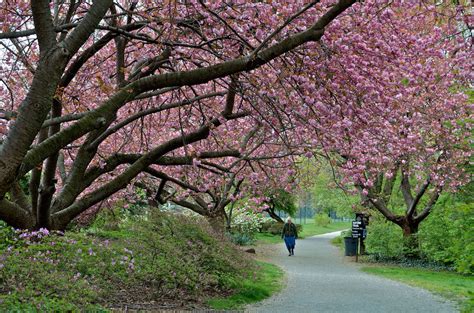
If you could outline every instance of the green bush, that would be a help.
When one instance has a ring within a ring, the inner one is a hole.
[[[298,234],[301,234],[303,230],[303,225],[301,224],[296,224],[295,223]]]
[[[276,221],[272,219],[269,219],[267,220],[261,224],[260,231],[261,232],[265,232],[263,233],[269,232],[269,229],[273,227],[274,224],[282,225],[280,226],[281,228],[283,224]]]
[[[373,255],[377,259],[389,259],[400,258],[403,254],[403,236],[400,227],[388,221],[382,215],[374,215],[370,222],[370,224],[367,228],[368,234],[365,241],[367,252]]]
[[[328,215],[324,213],[320,213],[316,215],[315,214],[314,221],[315,219],[315,224],[318,226],[324,227],[328,226],[331,222],[331,221]]]
[[[432,261],[441,262],[445,264],[454,266],[458,272],[466,274],[474,274],[474,266],[474,203],[468,204],[459,204],[436,207],[432,214],[420,225],[419,237],[421,244],[421,248],[422,252],[426,258]]]
[[[235,244],[243,246],[248,245],[252,245],[250,244],[254,243],[255,239],[253,236],[249,236],[248,234],[244,234],[237,232],[238,233],[233,233],[229,234],[229,237],[231,241]]]
[[[263,227],[262,228],[262,232],[271,233],[269,234],[277,235],[281,235],[283,227],[284,224],[276,221],[271,221]]]
[[[459,203],[449,204],[443,203],[434,209],[432,213],[420,224],[419,231],[412,239],[418,239],[421,260],[410,260],[409,263],[432,267],[437,266],[453,268],[459,273],[468,274],[474,273],[474,231],[474,203]],[[374,256],[376,260],[397,259],[403,261],[403,256],[410,255],[411,251],[406,251],[410,245],[403,237],[400,227],[388,221],[381,215],[374,215],[368,227],[368,235],[366,241],[367,251]]]
[[[343,237],[341,233],[341,236],[338,236],[331,239],[331,243],[336,246],[341,247],[342,247],[343,243]]]

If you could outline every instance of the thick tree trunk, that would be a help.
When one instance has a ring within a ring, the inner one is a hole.
[[[404,246],[403,253],[405,257],[412,258],[418,258],[420,255],[420,250],[418,238],[418,231],[419,223],[414,221],[411,219],[403,218],[398,224],[402,229],[404,242]]]
[[[50,228],[50,215],[51,203],[53,199],[53,196],[56,190],[56,172],[59,155],[59,151],[48,158],[44,163],[41,183],[37,209],[37,227]],[[60,117],[62,112],[62,105],[58,99],[54,99],[52,105],[51,117],[53,118]],[[48,136],[49,138],[60,131],[60,124],[50,126]]]
[[[0,208],[2,211],[2,220],[6,222],[9,225],[15,228],[20,229],[31,229],[35,226],[35,222],[36,222],[28,211],[23,209],[17,204],[9,201],[5,199],[0,199]]]
[[[236,202],[232,202],[229,209],[228,213],[224,215],[225,219],[225,223],[226,229],[227,232],[231,232],[232,219],[233,215],[233,211],[235,203]]]
[[[209,217],[207,217],[208,222],[212,229],[215,233],[216,235],[223,236],[225,233],[225,224],[226,226],[225,220],[225,216],[222,214],[220,214],[215,216]]]

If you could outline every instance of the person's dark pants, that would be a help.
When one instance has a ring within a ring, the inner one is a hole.
[[[284,240],[287,248],[290,254],[294,254],[295,242],[295,236],[284,236]]]

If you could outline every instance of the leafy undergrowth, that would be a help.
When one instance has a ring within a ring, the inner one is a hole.
[[[361,269],[365,272],[378,275],[414,286],[426,289],[438,294],[448,299],[456,302],[460,304],[462,312],[474,312],[474,276],[466,276],[453,272],[441,271],[429,269],[414,268],[410,268],[398,266],[388,266],[374,265]]]
[[[230,243],[211,234],[206,224],[191,218],[161,213],[157,213],[132,221],[124,222],[111,226],[103,225],[82,230],[64,233],[50,233],[46,230],[31,232],[14,231],[4,226],[0,228],[0,311],[105,311],[110,308],[134,307],[140,309],[183,308],[203,307],[207,298],[232,294],[237,287],[239,293],[243,290],[239,282],[249,281],[248,274],[256,271],[255,265]]]
[[[343,236],[338,236],[336,237],[335,237],[330,240],[331,244],[332,244],[337,247],[341,249],[343,246]]]
[[[282,270],[276,266],[270,263],[258,262],[258,268],[252,272],[248,272],[248,276],[242,280],[233,280],[232,285],[235,290],[234,294],[228,297],[218,297],[208,300],[208,304],[214,309],[220,310],[233,309],[241,309],[244,305],[260,301],[269,297],[274,293],[280,291],[282,287],[281,281],[284,274]]]

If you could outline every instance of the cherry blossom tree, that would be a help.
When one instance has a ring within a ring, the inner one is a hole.
[[[212,160],[203,158],[204,154],[199,154],[195,159],[190,158],[178,160],[159,166],[148,172],[150,174],[139,182],[140,186],[147,189],[149,196],[153,197],[155,202],[163,204],[169,201],[193,211],[203,216],[208,217],[217,230],[223,230],[224,223],[230,227],[234,206],[237,201],[248,203],[246,208],[251,211],[260,212],[268,208],[268,191],[284,187],[291,188],[295,186],[293,176],[295,163],[294,158],[298,151],[292,149],[286,145],[279,136],[273,136],[269,130],[260,122],[248,131],[246,129],[234,130],[230,134],[222,128],[215,132],[211,136],[213,140],[201,141],[199,145],[207,145],[198,149],[194,146],[188,146],[187,149],[214,151],[235,151],[234,155],[223,158],[216,154]],[[224,150],[229,147],[216,147],[233,137],[238,144],[238,150]],[[166,178],[161,177],[161,172],[166,172]]]
[[[325,61],[314,63],[314,69],[292,79],[304,83],[305,88],[299,89],[300,97],[312,106],[302,107],[300,114],[311,126],[304,131],[313,132],[313,146],[318,147],[315,152],[333,160],[333,165],[338,165],[345,182],[357,187],[365,204],[377,210],[389,220],[402,228],[405,238],[417,232],[419,224],[429,215],[443,190],[454,190],[471,179],[464,169],[472,152],[469,138],[472,138],[472,104],[467,97],[467,89],[472,88],[473,76],[473,59],[472,9],[461,5],[425,3],[407,1],[393,4],[371,19],[365,14],[371,15],[370,10],[379,10],[375,6],[359,15],[351,15],[352,21],[345,27],[340,27],[333,33],[327,33],[325,37]],[[394,204],[391,199],[400,190],[404,204]]]
[[[339,155],[345,179],[356,184],[372,205],[402,228],[427,216],[443,188],[455,188],[467,179],[458,165],[466,162],[469,152],[466,140],[472,108],[468,105],[463,89],[472,84],[471,15],[468,6],[418,1],[308,1],[305,5],[298,1],[154,1],[150,0],[58,1],[35,0],[30,2],[8,0],[0,10],[0,80],[1,118],[0,131],[3,135],[0,151],[0,218],[12,225],[23,228],[41,227],[63,229],[74,218],[89,208],[125,195],[134,182],[147,179],[155,186],[159,200],[182,201],[205,215],[222,217],[222,211],[239,193],[255,191],[257,201],[264,201],[258,187],[281,178],[281,185],[289,186],[292,155],[317,153]],[[407,195],[407,218],[389,213],[380,191],[394,183],[399,172]],[[428,192],[433,196],[422,211],[417,208]],[[30,191],[22,190],[18,182],[27,177]],[[243,144],[255,129],[259,129],[248,143]]]
[[[262,73],[278,73],[280,64],[303,46],[321,39],[330,24],[356,1],[312,1],[305,5],[292,1],[274,1],[267,3],[256,1],[235,1],[231,2],[126,0],[82,1],[56,1],[36,0],[31,2],[19,1],[5,1],[0,9],[0,60],[1,104],[3,136],[0,151],[0,218],[15,227],[27,228],[42,227],[62,230],[77,215],[117,194],[144,172],[153,172],[153,166],[166,163],[170,158],[201,158],[235,155],[234,151],[197,151],[188,154],[187,147],[206,139],[217,129],[240,119],[253,115],[253,121],[260,119],[254,112],[271,113],[275,110],[260,98],[249,96],[246,86],[256,86]],[[29,195],[19,186],[18,181],[26,176],[30,182]],[[245,122],[234,127],[251,128],[253,123]],[[277,115],[273,114],[265,119],[273,122]],[[230,77],[241,73],[236,79]]]

